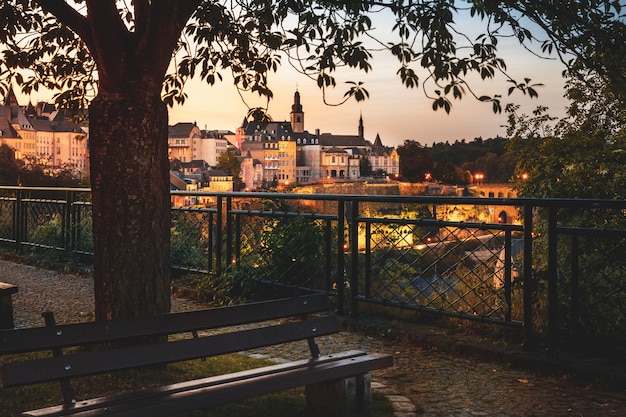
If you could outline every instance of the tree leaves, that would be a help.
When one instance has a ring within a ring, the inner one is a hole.
[[[226,3],[197,0],[198,7],[187,25],[173,57],[172,71],[163,78],[163,99],[169,104],[185,102],[184,86],[189,78],[199,77],[211,85],[223,79],[223,70],[231,72],[238,88],[271,99],[272,93],[268,78],[286,59],[325,91],[345,84],[337,82],[339,70],[346,67],[366,73],[372,70],[374,53],[386,51],[398,61],[397,74],[407,89],[420,86],[431,100],[433,109],[451,110],[451,99],[460,99],[468,94],[481,102],[492,102],[492,111],[501,112],[498,98],[485,99],[469,81],[473,73],[486,82],[502,75],[511,83],[507,94],[519,91],[533,98],[538,97],[540,83],[517,82],[507,75],[506,63],[499,55],[499,39],[512,36],[523,44],[538,40],[541,54],[554,54],[566,64],[570,74],[584,74],[590,70],[606,76],[615,92],[623,98],[626,82],[622,60],[626,52],[626,33],[620,1],[598,0],[591,8],[569,0],[534,3],[504,2],[493,0],[474,1],[468,9],[473,22],[485,22],[481,32],[471,40],[454,3],[431,0],[420,2],[397,0],[342,2],[323,0],[241,0],[233,7]],[[13,0],[0,3],[0,44],[4,53],[0,62],[0,83],[7,85],[12,78],[28,92],[44,87],[74,92],[59,95],[67,106],[83,107],[96,92],[99,80],[96,63],[82,41],[50,13],[44,12],[37,1]],[[132,6],[117,2],[119,17],[130,34],[144,26],[143,20],[137,27],[134,20],[138,17]],[[350,80],[343,96],[360,100],[368,98],[358,80]],[[60,2],[55,14],[63,7],[85,16],[88,5],[82,2],[66,3]]]

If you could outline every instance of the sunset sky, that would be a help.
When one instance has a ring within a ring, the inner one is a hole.
[[[323,104],[322,94],[315,82],[286,67],[281,69],[269,82],[275,96],[269,105],[269,113],[275,121],[288,120],[296,89],[300,92],[305,119],[305,129],[313,133],[316,129],[336,134],[357,134],[359,115],[363,115],[366,139],[373,141],[378,133],[386,146],[399,146],[407,139],[413,139],[425,145],[441,142],[465,139],[470,141],[479,136],[486,138],[505,135],[506,113],[494,114],[491,109],[491,103],[481,103],[468,95],[461,100],[455,100],[450,115],[443,110],[432,111],[431,103],[420,89],[406,89],[395,75],[395,63],[388,57],[386,62],[374,61],[374,71],[368,75],[345,80],[362,80],[371,97],[360,103],[352,100],[338,107]],[[562,116],[567,102],[563,97],[564,80],[561,76],[563,65],[555,61],[543,61],[527,53],[526,58],[514,57],[507,64],[518,81],[526,77],[531,78],[533,83],[543,83],[544,87],[538,87],[539,98],[532,99],[516,91],[510,96],[506,95],[510,84],[501,79],[494,81],[478,82],[475,87],[479,94],[501,94],[502,108],[508,103],[514,102],[522,105],[522,112],[529,114],[539,105],[549,106],[551,115]],[[196,81],[186,89],[189,97],[184,106],[177,106],[170,110],[170,124],[181,122],[197,122],[200,128],[233,130],[240,126],[247,112],[247,108],[233,86],[227,80],[211,88]],[[336,101],[340,101],[347,87],[338,81],[338,86],[332,93]],[[249,106],[265,105],[262,101],[251,99]]]
[[[298,73],[284,60],[278,73],[272,74],[269,83],[275,97],[269,104],[269,113],[275,121],[288,120],[296,89],[300,92],[305,118],[305,129],[313,133],[318,129],[322,132],[348,135],[357,134],[358,120],[362,113],[366,139],[373,141],[378,133],[386,146],[398,146],[408,139],[416,140],[424,145],[440,142],[462,140],[470,141],[479,136],[486,138],[505,135],[506,113],[493,114],[490,103],[481,103],[468,94],[460,101],[454,99],[450,115],[443,110],[433,111],[421,87],[409,90],[402,85],[396,73],[398,66],[397,60],[389,54],[380,52],[372,60],[373,69],[369,74],[340,71],[336,73],[337,87],[327,95],[330,102],[339,102],[348,88],[345,81],[362,81],[370,94],[369,99],[360,103],[352,100],[338,107],[323,104],[322,93],[314,81]],[[495,80],[481,81],[476,75],[471,85],[478,96],[500,94],[503,109],[510,102],[521,104],[523,113],[530,114],[538,105],[547,106],[553,116],[563,116],[567,102],[564,98],[564,79],[560,76],[565,66],[556,59],[543,59],[521,48],[516,38],[503,38],[498,45],[499,54],[506,60],[508,73],[519,82],[528,77],[535,83],[543,83],[544,87],[538,87],[539,98],[531,99],[517,91],[508,97],[507,91],[510,85],[501,74]],[[193,79],[185,88],[189,100],[183,105],[170,109],[170,125],[180,122],[196,122],[200,128],[236,131],[246,115],[248,108],[237,92],[227,71],[222,71],[225,80],[211,87]],[[472,40],[480,32],[481,22],[462,15],[454,19]],[[392,39],[389,35],[393,20],[377,15],[373,20],[385,41]],[[19,88],[15,88],[21,103],[51,100],[52,94],[38,93],[29,98],[19,94]],[[258,96],[244,97],[250,107],[265,106],[265,101],[258,101]],[[537,41],[533,47],[536,53],[540,46]],[[421,83],[427,74],[419,73]]]
[[[305,118],[305,129],[311,132],[317,130],[337,134],[357,134],[359,115],[363,115],[366,139],[374,142],[377,132],[386,146],[399,146],[408,138],[429,146],[433,143],[465,139],[470,141],[479,136],[486,138],[505,135],[506,113],[493,114],[490,103],[482,103],[467,94],[461,101],[455,99],[450,115],[443,110],[433,111],[421,87],[409,90],[402,85],[396,73],[398,66],[397,60],[388,53],[377,53],[372,61],[373,70],[369,74],[337,72],[337,88],[331,92],[329,101],[340,102],[347,88],[346,81],[362,81],[370,94],[369,99],[360,103],[352,100],[338,107],[328,106],[323,103],[322,94],[315,81],[297,73],[284,61],[278,73],[272,75],[269,81],[274,97],[269,106],[269,113],[275,121],[288,120],[296,89],[300,92]],[[478,96],[500,94],[503,109],[510,102],[521,104],[523,113],[530,114],[538,105],[547,106],[553,116],[563,116],[567,102],[564,98],[564,80],[561,75],[564,66],[559,60],[541,58],[522,48],[516,38],[503,38],[498,45],[499,52],[506,62],[509,74],[520,83],[526,78],[545,85],[537,88],[540,97],[532,99],[517,91],[508,97],[509,84],[501,74],[494,79],[483,82],[476,76],[471,85]],[[181,122],[197,122],[200,128],[234,130],[241,124],[247,112],[247,108],[228,77],[212,88],[195,81],[186,88],[189,97],[184,106],[177,106],[170,111],[170,124]],[[466,14],[454,18],[472,39],[480,33],[480,21],[470,19]],[[377,15],[374,20],[388,38],[393,21]],[[251,97],[245,97],[250,107],[262,106],[266,104]],[[538,55],[539,42],[531,46]],[[427,75],[421,72],[420,81]]]

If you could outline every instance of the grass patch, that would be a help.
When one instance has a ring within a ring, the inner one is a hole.
[[[163,367],[119,372],[71,380],[78,400],[140,390],[146,388],[263,366],[271,364],[270,361],[253,358],[242,354],[233,354],[173,364]],[[303,415],[305,403],[304,388],[291,390],[250,399],[239,403],[228,404],[182,414],[178,417],[271,417],[284,416],[295,417]],[[58,383],[46,383],[30,386],[0,389],[0,416],[18,416],[24,411],[60,404],[61,395]],[[389,401],[383,396],[374,392],[373,405],[374,410],[373,417],[393,416],[393,412]],[[2,357],[2,361],[11,360],[12,357]],[[25,355],[14,355],[15,360]]]

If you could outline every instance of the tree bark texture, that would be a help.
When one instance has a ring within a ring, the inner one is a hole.
[[[96,321],[170,312],[170,207],[168,161],[168,115],[166,106],[154,91],[135,90],[111,95],[101,91],[89,107],[91,175],[93,205],[94,271]]]

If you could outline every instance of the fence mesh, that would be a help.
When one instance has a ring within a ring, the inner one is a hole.
[[[15,231],[13,218],[14,214],[15,200],[8,198],[0,198],[0,240],[4,241],[13,242],[15,241]]]
[[[509,320],[511,312],[511,290],[513,282],[518,279],[517,272],[507,273],[513,263],[513,257],[520,254],[513,251],[511,239],[506,249],[505,231],[501,230],[474,227],[469,223],[467,227],[451,226],[427,226],[433,223],[377,223],[373,221],[369,225],[371,232],[371,297],[392,302],[409,308],[414,307],[422,309],[440,310],[469,315],[477,315],[502,320]],[[510,259],[506,260],[506,253]]]

